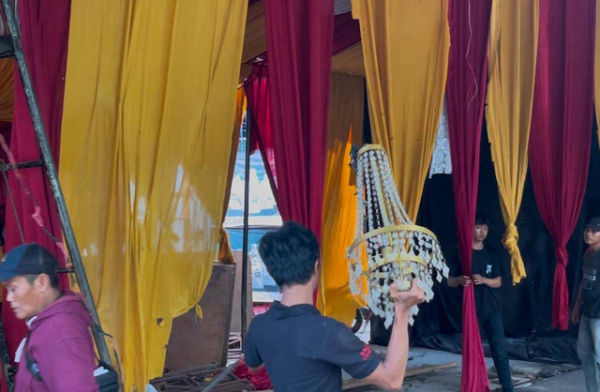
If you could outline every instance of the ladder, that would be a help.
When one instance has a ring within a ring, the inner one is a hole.
[[[56,206],[63,234],[76,278],[93,321],[91,330],[99,356],[100,361],[112,367],[112,362],[105,338],[105,334],[102,330],[98,314],[93,299],[90,288],[65,202],[64,196],[59,182],[55,164],[53,159],[40,113],[35,93],[27,64],[22,47],[21,34],[16,20],[17,16],[11,0],[2,0],[2,7],[6,16],[12,42],[13,52],[21,79],[33,125],[34,133],[38,143],[41,157],[41,161],[33,163],[36,165],[43,166],[49,183]],[[32,166],[32,162],[23,162],[16,165],[5,165],[5,170]],[[0,56],[7,57],[3,52],[7,43],[6,40],[0,40]]]

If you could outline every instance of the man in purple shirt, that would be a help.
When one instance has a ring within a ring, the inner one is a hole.
[[[29,330],[27,337],[21,344],[15,358],[19,364],[15,385],[15,392],[67,391],[72,392],[96,392],[99,388],[93,376],[96,362],[90,330],[92,320],[80,296],[72,293],[63,293],[58,286],[57,269],[58,265],[54,256],[38,244],[32,243],[19,246],[8,252],[0,265],[0,280],[7,290],[7,300],[18,319],[26,320]]]

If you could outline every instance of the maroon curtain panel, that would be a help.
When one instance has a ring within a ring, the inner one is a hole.
[[[448,114],[451,155],[453,170],[453,183],[458,240],[462,270],[470,274],[474,223],[476,211],[480,154],[480,143],[487,74],[487,41],[489,28],[491,0],[472,1],[450,0],[448,13],[451,41],[446,94]],[[486,369],[476,313],[473,285],[463,288],[463,308],[462,327],[463,349],[461,392],[476,392],[489,391]]]
[[[277,198],[279,210],[284,220],[294,220],[308,227],[320,238],[324,174],[326,159],[326,146],[334,17],[333,0],[265,0],[265,19],[269,65],[269,80],[271,103],[271,117],[274,134],[275,160],[277,176]]]
[[[268,79],[268,69],[267,64],[255,64],[250,74],[244,83],[244,90],[247,98],[248,106],[247,111],[251,113],[249,149],[253,152],[259,150],[262,157],[266,173],[268,177],[275,200],[277,200],[277,181],[275,165],[274,148],[274,143],[271,123],[270,102],[270,97]]]
[[[41,114],[55,161],[59,157],[60,136],[70,8],[70,1],[20,0],[18,8],[23,44],[23,48],[33,82]],[[9,202],[6,206],[5,235],[5,250],[7,251],[22,243],[17,224],[22,226],[25,242],[36,242],[52,251],[64,266],[64,256],[48,233],[52,234],[56,239],[61,239],[61,231],[54,201],[42,167],[9,171],[9,184],[15,200],[17,215],[14,214]],[[15,83],[14,112],[10,144],[10,148],[16,162],[35,161],[41,159],[20,77],[15,67]],[[26,327],[23,321],[17,319],[7,306],[6,311],[2,312],[2,320],[9,350],[12,357],[21,340],[26,334]],[[68,281],[64,275],[60,281],[63,288],[68,287]]]
[[[333,45],[332,54],[335,55],[353,45],[357,44],[361,40],[360,33],[359,21],[353,18],[351,12],[343,13],[344,14],[335,15],[334,20]]]
[[[530,167],[537,204],[542,218],[555,244],[556,265],[554,279],[552,324],[558,329],[567,330],[569,321],[569,298],[566,276],[568,260],[566,245],[574,229],[582,205],[587,179],[591,144],[593,117],[593,87],[595,16],[596,0],[565,1],[561,0],[540,0],[539,23],[539,37],[536,76],[529,149]]]

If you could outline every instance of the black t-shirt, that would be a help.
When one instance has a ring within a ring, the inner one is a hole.
[[[458,254],[453,257],[449,267],[450,269],[449,276],[456,277],[466,275],[471,276],[478,274],[484,277],[492,279],[501,276],[501,272],[499,268],[498,258],[494,251],[486,247],[482,249],[472,251],[472,269],[471,274],[465,274],[463,273]],[[501,302],[499,288],[493,288],[484,284],[474,285],[474,289],[477,313],[479,317],[487,315],[493,312],[501,311]]]
[[[581,284],[582,290],[582,297],[583,301],[582,306],[582,314],[589,318],[600,318],[600,251],[587,250],[584,255],[583,270],[583,279]]]
[[[325,392],[342,390],[341,368],[355,378],[363,378],[369,376],[376,368],[381,360],[371,349],[354,335],[347,326],[331,318],[322,316],[314,306],[305,304],[286,307],[276,300],[267,312],[254,318],[245,339],[244,358],[249,367],[257,367],[264,363],[276,392],[300,391],[307,392],[314,391]]]

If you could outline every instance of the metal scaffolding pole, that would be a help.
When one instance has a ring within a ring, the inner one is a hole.
[[[41,156],[56,205],[64,237],[75,272],[76,277],[94,324],[92,328],[92,332],[101,361],[112,366],[112,363],[104,334],[101,329],[99,317],[92,297],[90,288],[67,209],[63,193],[58,178],[57,172],[46,135],[25,57],[23,52],[20,31],[15,19],[14,9],[10,0],[2,0],[2,5],[5,13],[12,38],[17,65],[22,82],[32,120],[34,131],[39,147]]]
[[[243,234],[242,267],[241,304],[241,335],[243,340],[247,331],[247,315],[248,281],[247,277],[248,271],[248,236],[249,214],[249,195],[250,183],[249,179],[250,167],[250,151],[251,119],[251,113],[248,109],[246,113],[245,158],[244,196]]]

